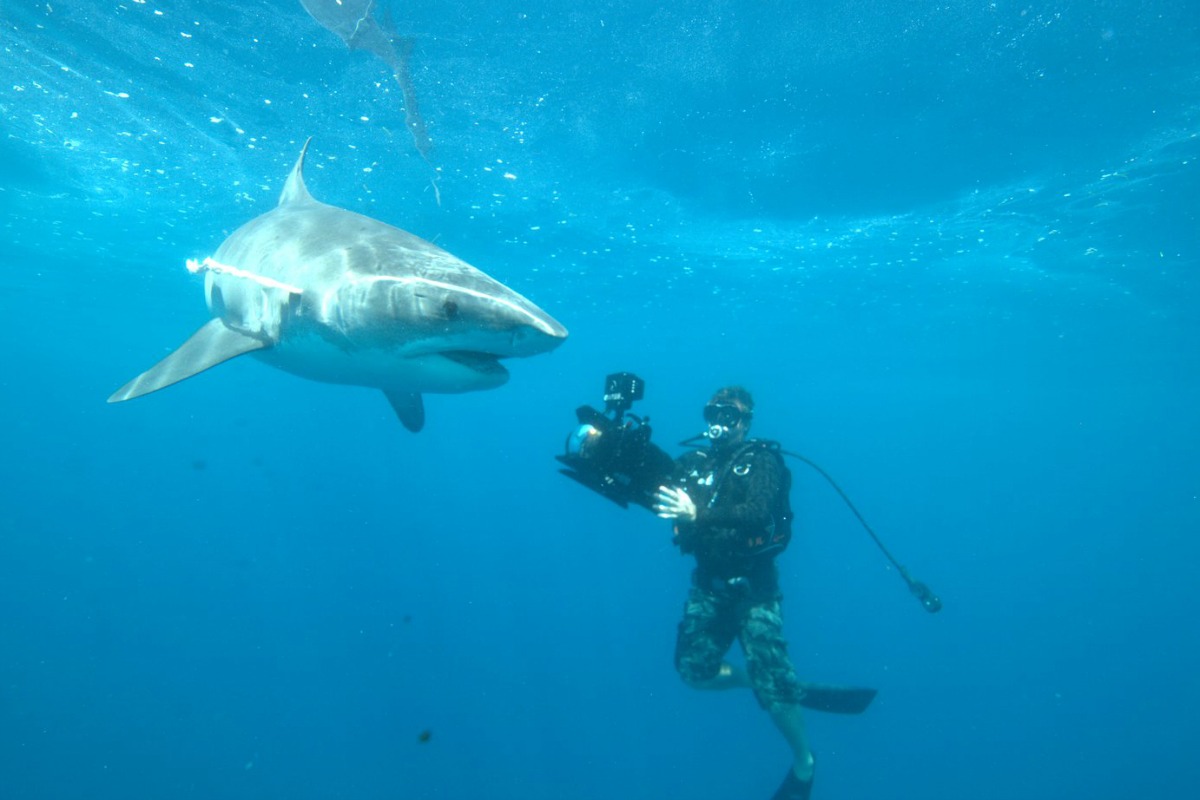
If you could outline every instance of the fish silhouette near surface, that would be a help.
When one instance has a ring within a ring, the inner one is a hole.
[[[362,50],[373,54],[389,67],[401,90],[404,105],[405,123],[412,137],[415,148],[424,160],[431,165],[432,141],[420,112],[409,64],[413,46],[413,38],[397,35],[390,21],[386,17],[382,23],[374,17],[375,0],[300,0],[301,4],[310,16],[322,26],[340,37],[350,50]]]

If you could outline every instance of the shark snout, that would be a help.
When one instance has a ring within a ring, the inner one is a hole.
[[[530,335],[542,339],[543,343],[547,345],[545,349],[551,349],[559,345],[568,335],[567,329],[555,319],[539,308],[530,303],[530,323],[527,327]]]
[[[528,324],[518,326],[512,331],[510,346],[512,356],[522,356],[533,355],[549,351],[557,347],[567,338],[568,330],[556,320],[543,313]]]
[[[568,332],[564,326],[528,299],[502,286],[491,286],[491,293],[485,294],[473,288],[453,294],[446,300],[455,306],[455,325],[464,338],[477,340],[473,349],[501,358],[532,356],[552,350],[566,339]]]

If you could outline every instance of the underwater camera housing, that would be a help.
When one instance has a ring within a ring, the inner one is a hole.
[[[628,413],[634,401],[642,399],[644,392],[644,382],[633,373],[615,373],[606,376],[604,397],[605,411],[601,412],[590,406],[581,406],[575,411],[580,426],[567,438],[564,454],[555,458],[566,467],[559,472],[624,507],[632,503],[651,509],[655,490],[665,483],[673,470],[674,464],[670,456],[650,442],[651,432],[648,418]]]

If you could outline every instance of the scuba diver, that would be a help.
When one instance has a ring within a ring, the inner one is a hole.
[[[657,490],[653,509],[660,517],[674,521],[674,544],[697,560],[676,641],[675,666],[685,683],[697,689],[715,690],[749,687],[791,749],[794,760],[772,800],[809,800],[815,763],[806,737],[801,705],[805,693],[788,656],[784,635],[778,572],[774,559],[790,542],[792,516],[788,496],[792,479],[777,444],[748,438],[754,408],[751,394],[740,386],[719,389],[704,408],[708,447],[691,451],[678,459],[672,481]],[[746,656],[744,671],[723,659],[736,638]]]
[[[793,516],[789,499],[792,479],[784,455],[810,466],[831,484],[928,613],[939,612],[942,602],[926,585],[914,579],[892,555],[842,489],[825,470],[805,456],[783,450],[777,442],[748,438],[755,405],[749,392],[738,385],[719,389],[704,407],[705,433],[680,443],[687,447],[705,439],[708,446],[695,448],[675,460],[650,441],[649,418],[629,413],[632,403],[643,398],[644,382],[632,373],[616,373],[606,377],[603,412],[586,405],[575,410],[580,426],[568,437],[564,454],[555,458],[565,466],[559,472],[624,507],[637,504],[674,523],[673,540],[683,554],[695,558],[689,593],[677,634],[675,666],[684,681],[695,688],[710,690],[749,688],[790,747],[794,759],[772,800],[810,800],[815,762],[806,737],[802,708],[845,714],[865,712],[877,693],[871,688],[818,684],[798,679],[788,655],[782,628],[781,594],[775,560],[791,540]],[[737,639],[745,656],[744,670],[724,658]]]

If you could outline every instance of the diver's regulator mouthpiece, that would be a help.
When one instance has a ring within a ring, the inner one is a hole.
[[[729,437],[734,426],[748,424],[752,416],[751,412],[735,404],[711,402],[704,407],[703,414],[707,429],[704,435],[711,441],[715,442]]]

